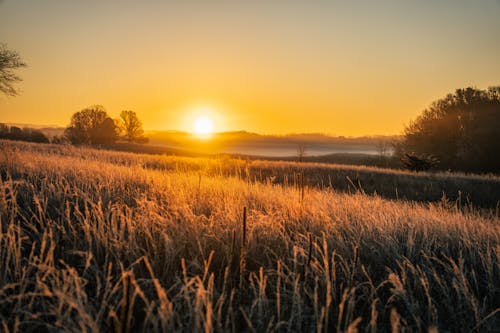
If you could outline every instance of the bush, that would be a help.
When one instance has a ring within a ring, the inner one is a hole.
[[[404,167],[409,170],[418,172],[421,171],[428,171],[433,167],[439,164],[438,159],[433,156],[418,156],[414,154],[410,154],[406,153],[401,159]]]

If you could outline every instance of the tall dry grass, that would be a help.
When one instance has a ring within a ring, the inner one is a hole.
[[[332,188],[339,192],[375,194],[388,199],[405,200],[424,202],[451,201],[463,206],[472,205],[476,207],[495,208],[499,206],[500,198],[500,175],[468,175],[461,173],[437,172],[426,172],[416,173],[408,171],[361,166],[274,161],[247,160],[222,156],[211,158],[199,158],[157,155],[148,155],[82,148],[58,145],[40,145],[18,142],[0,141],[0,146],[6,145],[15,150],[53,155],[55,157],[61,156],[76,157],[88,160],[96,159],[116,165],[137,166],[142,168],[163,171],[197,172],[204,176],[225,176],[234,177],[253,182],[271,182],[275,184],[292,185],[302,184],[322,189]]]
[[[495,332],[500,326],[500,227],[498,215],[494,210],[479,211],[446,202],[433,204],[392,201],[358,192],[350,194],[339,192],[330,187],[285,186],[263,176],[267,181],[255,182],[245,174],[246,161],[154,157],[57,146],[21,145],[3,142],[0,154],[0,223],[0,328],[6,332],[44,332],[61,331],[82,332],[251,331],[381,332],[392,331]],[[152,167],[151,163],[159,163],[167,167]]]

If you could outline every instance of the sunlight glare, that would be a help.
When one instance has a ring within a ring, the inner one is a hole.
[[[209,118],[204,116],[201,116],[196,118],[193,125],[195,135],[196,134],[202,136],[207,136],[213,133],[213,123],[212,119]]]

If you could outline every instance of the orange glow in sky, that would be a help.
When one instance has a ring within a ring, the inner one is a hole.
[[[183,1],[96,1],[30,1],[0,0],[0,41],[21,54],[29,67],[18,72],[25,80],[18,85],[22,92],[18,97],[0,96],[0,122],[55,125],[66,126],[73,113],[93,104],[104,105],[111,116],[117,117],[121,110],[135,110],[147,130],[178,130],[191,131],[196,117],[207,116],[213,121],[214,131],[244,130],[268,134],[315,132],[339,135],[399,134],[405,125],[433,101],[458,88],[473,86],[481,88],[500,84],[500,4],[497,0],[474,1],[456,0],[422,1],[383,0],[379,1]]]

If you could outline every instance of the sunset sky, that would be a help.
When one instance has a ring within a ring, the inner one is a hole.
[[[19,71],[24,80],[19,85],[22,94],[16,97],[0,96],[0,122],[66,126],[73,113],[93,104],[102,104],[114,118],[124,109],[136,111],[147,130],[190,130],[196,116],[209,116],[216,131],[241,130],[270,134],[297,132],[318,132],[336,135],[396,134],[434,100],[457,88],[471,86],[482,88],[500,84],[500,0],[458,0],[300,1],[294,0],[206,1],[58,0],[0,0],[0,41],[21,54],[28,67]]]

